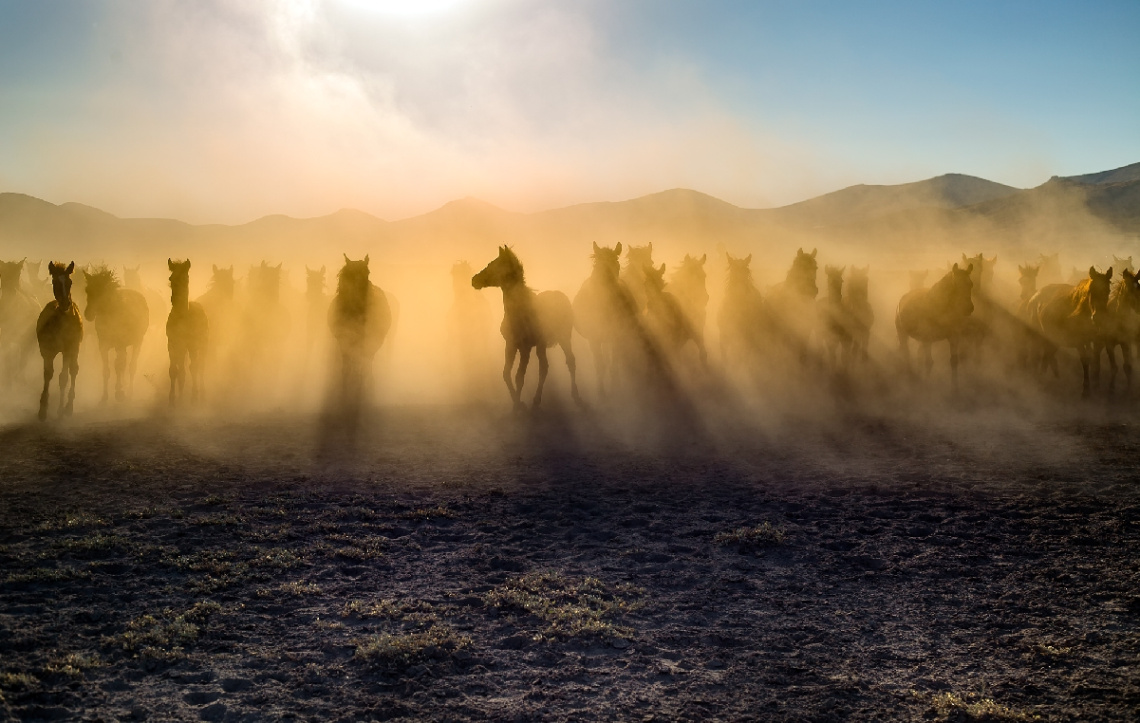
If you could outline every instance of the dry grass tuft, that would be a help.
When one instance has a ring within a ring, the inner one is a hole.
[[[386,673],[399,673],[417,665],[425,665],[450,659],[456,652],[469,648],[471,644],[469,637],[458,634],[447,625],[438,624],[422,631],[392,634],[382,633],[357,643],[354,659],[370,667]]]
[[[965,723],[974,721],[1005,722],[1030,721],[1041,720],[1040,716],[1015,709],[996,703],[993,699],[977,693],[969,693],[962,695],[951,692],[938,693],[929,696],[915,692],[916,697],[927,698],[931,708],[932,717],[942,721],[953,720]]]
[[[766,521],[759,525],[752,527],[741,527],[731,531],[718,533],[714,538],[714,543],[721,546],[733,546],[744,549],[758,549],[782,545],[786,539],[786,533],[780,528]]]
[[[614,619],[640,605],[632,599],[641,595],[642,590],[627,584],[610,586],[595,577],[569,578],[557,572],[534,572],[508,581],[483,595],[485,604],[498,610],[521,611],[535,616],[547,623],[544,634],[551,637],[599,637],[605,639],[631,639],[633,630],[615,625]]]

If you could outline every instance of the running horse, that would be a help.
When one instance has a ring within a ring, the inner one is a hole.
[[[392,326],[392,311],[385,292],[370,281],[369,255],[358,261],[352,261],[344,254],[345,263],[338,273],[337,289],[328,311],[328,325],[339,348],[341,363],[341,402],[346,405],[357,405],[362,398],[371,372],[373,359],[385,341]]]
[[[503,377],[511,396],[516,411],[524,410],[521,393],[531,352],[535,350],[539,363],[539,379],[532,406],[537,409],[541,403],[542,393],[548,371],[547,349],[557,344],[562,348],[570,375],[572,398],[581,405],[576,379],[576,361],[572,350],[573,312],[569,298],[560,291],[536,292],[526,286],[523,267],[517,256],[506,246],[501,246],[497,257],[471,278],[472,288],[500,287],[503,296],[504,316],[500,329],[505,342]],[[513,384],[511,374],[516,356],[520,358]]]
[[[853,362],[864,363],[868,360],[870,333],[874,323],[875,315],[868,296],[869,265],[862,268],[852,267],[848,277],[846,298],[844,302],[846,311],[846,319],[851,337],[851,357]]]
[[[122,288],[113,271],[105,266],[84,273],[87,300],[84,315],[86,319],[94,324],[102,362],[103,380],[102,402],[108,401],[111,370],[109,355],[111,351],[115,351],[115,392],[117,401],[123,401],[133,389],[133,382],[136,371],[139,352],[150,322],[150,315],[147,302],[142,292]],[[127,377],[126,391],[124,387],[124,373]]]
[[[1083,376],[1082,397],[1088,397],[1090,392],[1090,368],[1094,348],[1098,339],[1098,328],[1106,314],[1113,270],[1111,266],[1103,275],[1090,266],[1088,277],[1075,284],[1050,284],[1038,291],[1028,303],[1030,323],[1044,338],[1043,350],[1040,362],[1042,368],[1049,367],[1055,376],[1059,376],[1056,358],[1060,346],[1075,348],[1078,352],[1082,366]]]
[[[25,372],[35,346],[36,321],[40,308],[34,296],[21,288],[21,278],[27,263],[23,260],[16,262],[0,262],[0,378],[0,386],[6,387],[23,381]]]
[[[1104,319],[1099,325],[1093,356],[1093,384],[1099,383],[1100,358],[1102,350],[1107,353],[1110,370],[1108,385],[1109,393],[1113,392],[1117,373],[1117,365],[1115,357],[1115,347],[1120,346],[1127,390],[1131,390],[1132,370],[1132,348],[1140,331],[1140,277],[1126,266],[1121,274],[1121,279],[1113,288],[1106,303]]]
[[[606,393],[606,380],[615,378],[618,359],[618,347],[637,322],[637,302],[626,283],[620,277],[620,257],[623,245],[619,241],[613,249],[593,244],[593,267],[590,275],[582,284],[572,303],[574,326],[589,344],[595,367],[599,393],[604,397]]]
[[[169,402],[172,407],[184,394],[187,360],[191,377],[191,400],[196,401],[201,393],[202,362],[207,351],[209,328],[206,312],[200,303],[189,301],[189,271],[192,263],[188,260],[178,262],[168,259],[168,267],[170,271],[171,301],[172,308],[168,316],[166,327],[168,343],[170,387]]]
[[[791,352],[802,367],[809,366],[811,337],[817,329],[818,313],[815,305],[818,294],[817,277],[818,269],[816,248],[809,254],[800,248],[784,281],[773,286],[768,296],[766,305],[768,321],[778,345]]]
[[[78,359],[79,349],[83,336],[83,323],[79,308],[71,299],[72,275],[75,268],[73,261],[66,268],[60,263],[50,262],[48,268],[52,284],[54,299],[46,304],[39,315],[36,325],[36,335],[41,356],[43,360],[43,374],[44,382],[40,400],[38,417],[42,421],[46,419],[49,396],[49,386],[54,373],[54,359],[56,355],[62,355],[59,383],[59,414],[68,416],[73,412],[76,378],[79,370]]]
[[[827,281],[827,295],[820,303],[820,324],[829,367],[835,372],[845,368],[849,365],[853,341],[848,314],[848,308],[843,296],[843,275],[846,267],[834,267],[829,265],[824,268]]]
[[[754,282],[750,266],[752,254],[742,258],[735,258],[726,252],[728,270],[724,295],[717,317],[722,363],[727,367],[750,367],[756,362],[761,349],[765,323],[763,300]]]
[[[961,270],[956,262],[949,272],[931,287],[911,290],[901,298],[896,311],[895,323],[899,346],[906,368],[910,369],[909,339],[913,338],[920,342],[923,351],[924,373],[928,376],[933,366],[931,347],[934,342],[944,340],[948,342],[950,350],[951,387],[956,391],[958,387],[958,377],[959,345],[964,327],[973,310],[971,274],[973,270],[972,265]]]
[[[664,278],[666,266],[663,262],[659,268],[648,267],[645,271],[647,302],[647,325],[657,340],[666,351],[678,356],[689,341],[694,343],[702,366],[707,366],[707,355],[702,335],[692,322],[678,298],[671,291],[667,290]]]

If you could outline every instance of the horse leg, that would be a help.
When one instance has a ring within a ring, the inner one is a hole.
[[[582,405],[582,400],[580,396],[576,380],[576,358],[573,352],[571,339],[568,336],[564,343],[560,344],[562,348],[571,380],[571,390],[572,398],[577,404]]]
[[[1115,349],[1116,343],[1104,345],[1104,350],[1107,354],[1109,366],[1109,378],[1107,388],[1109,394],[1113,393],[1118,369],[1115,356]],[[1094,347],[1094,386],[1099,387],[1100,354],[1099,350]]]
[[[133,382],[136,375],[138,358],[142,342],[130,348],[130,353],[127,385],[127,396],[133,398]]]
[[[588,339],[594,363],[598,386],[599,396],[605,398],[605,378],[607,371],[607,366],[603,349],[604,345],[602,341],[594,339]]]
[[[124,386],[124,376],[126,372],[127,360],[127,347],[120,347],[116,352],[115,364],[116,392],[116,400],[120,402],[124,401],[126,397]]]
[[[168,345],[169,362],[168,373],[170,382],[169,397],[169,405],[174,406],[176,402],[176,393],[178,382],[178,366],[179,368],[178,354],[173,345]]]
[[[78,356],[79,350],[76,344],[76,348],[65,355],[67,362],[67,366],[70,373],[70,385],[67,402],[64,411],[66,415],[70,416],[73,412],[74,402],[76,391],[76,381],[79,369]],[[61,383],[63,378],[63,373],[61,369]]]
[[[540,343],[536,346],[536,352],[539,364],[539,377],[536,392],[532,404],[532,409],[537,410],[540,406],[543,389],[548,372],[548,361],[547,350],[544,344]]]
[[[517,409],[520,404],[519,395],[512,381],[512,370],[515,358],[518,351],[513,345],[508,342],[505,347],[504,360],[503,377],[504,381],[508,388],[512,401]]]
[[[932,346],[932,342],[922,342],[921,345],[923,359],[922,363],[923,367],[923,375],[925,379],[929,379],[933,368]],[[956,354],[951,358],[955,359],[952,363],[952,372],[956,367]]]
[[[1126,391],[1130,391],[1131,387],[1132,370],[1131,355],[1131,344],[1126,341],[1121,343],[1122,360],[1125,377]]]
[[[958,389],[959,340],[952,336],[948,340],[950,355],[951,386],[955,393]],[[929,343],[927,349],[928,366],[932,366],[932,361],[930,358]]]
[[[903,330],[896,325],[896,329],[899,347],[899,351],[903,362],[905,371],[909,374],[912,370],[908,336]]]
[[[101,403],[106,403],[109,397],[109,384],[111,369],[109,358],[110,349],[100,344],[99,348],[102,365],[103,391]]]
[[[191,380],[191,402],[199,402],[202,391],[200,381],[201,374],[200,361],[200,351],[196,345],[188,350],[188,363]],[[180,393],[184,383],[186,374],[185,369],[183,369],[180,375]]]
[[[46,420],[47,416],[47,409],[49,398],[49,391],[50,383],[54,373],[54,355],[50,357],[45,355],[43,358],[43,388],[41,393],[38,417],[42,421]]]
[[[529,364],[531,348],[521,348],[519,351],[519,365],[515,375],[514,384],[514,395],[516,412],[526,408],[521,401],[521,393],[524,383],[526,370]]]
[[[1097,341],[1090,344],[1090,370],[1091,386],[1099,389],[1100,382],[1101,360],[1102,350],[1107,352],[1111,357],[1113,353],[1110,347],[1104,342]]]
[[[1078,348],[1079,355],[1082,367],[1083,379],[1082,394],[1082,398],[1088,398],[1090,394],[1090,383],[1091,345],[1087,344],[1081,344]]]

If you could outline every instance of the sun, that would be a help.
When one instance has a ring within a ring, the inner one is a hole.
[[[472,0],[343,0],[348,4],[366,10],[381,14],[406,17],[417,17],[443,14],[458,8],[463,5],[471,4]]]

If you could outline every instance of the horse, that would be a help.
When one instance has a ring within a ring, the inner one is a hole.
[[[702,335],[697,329],[688,316],[676,296],[666,289],[664,278],[666,267],[664,263],[658,268],[646,268],[647,316],[648,327],[664,348],[676,356],[690,341],[696,346],[701,366],[707,366],[707,355]]]
[[[184,397],[187,358],[191,380],[191,401],[197,401],[201,394],[202,363],[208,347],[209,335],[209,326],[207,314],[201,303],[189,301],[189,280],[190,260],[175,262],[168,258],[168,268],[170,272],[171,308],[166,325],[168,346],[170,387],[169,402],[171,407]]]
[[[370,280],[369,255],[358,261],[352,261],[344,254],[345,263],[338,273],[337,289],[327,312],[327,323],[339,349],[341,364],[341,402],[346,405],[359,404],[363,397],[374,357],[385,341],[392,327],[392,313],[386,294]]]
[[[752,255],[739,259],[733,258],[731,254],[726,253],[728,269],[724,296],[717,317],[722,362],[727,366],[735,365],[752,366],[761,348],[764,329],[764,309],[761,294],[755,285],[750,268]]]
[[[1093,384],[1099,383],[1100,357],[1102,351],[1107,353],[1110,370],[1108,385],[1109,393],[1113,392],[1117,371],[1115,349],[1118,345],[1121,349],[1127,391],[1131,389],[1132,369],[1132,347],[1140,330],[1140,277],[1127,267],[1121,273],[1121,279],[1113,288],[1106,303],[1104,318],[1098,326],[1097,341],[1094,346],[1093,355]]]
[[[34,261],[25,261],[24,266],[24,272],[28,282],[27,291],[37,302],[47,303],[52,297],[52,281],[50,275],[40,276],[40,272],[43,265],[42,259]],[[37,303],[37,311],[40,305]]]
[[[874,323],[875,315],[868,298],[868,288],[869,266],[861,268],[852,267],[847,282],[847,293],[844,303],[849,333],[851,337],[851,360],[859,362],[867,362],[868,356],[870,333]]]
[[[833,371],[848,367],[853,341],[847,306],[842,294],[844,267],[834,267],[829,265],[824,267],[827,281],[827,297],[819,302],[820,326],[829,366]]]
[[[21,277],[26,262],[22,260],[18,262],[0,262],[0,374],[3,386],[8,386],[23,379],[28,362],[35,347],[36,318],[39,312],[39,306],[34,297],[21,287]]]
[[[784,281],[773,286],[769,293],[766,305],[768,321],[779,345],[795,355],[802,367],[809,363],[811,337],[816,330],[818,315],[815,305],[818,294],[817,278],[818,266],[816,258],[818,249],[814,249],[809,255],[800,248]]]
[[[620,278],[629,290],[636,303],[636,312],[643,315],[646,310],[646,270],[652,268],[654,264],[652,257],[653,245],[651,241],[647,246],[629,246],[626,251],[627,257],[626,265],[621,269]]]
[[[203,359],[203,366],[211,370],[211,374],[216,378],[222,368],[227,373],[232,371],[232,360],[229,356],[233,349],[238,320],[235,297],[237,289],[233,266],[223,267],[212,265],[211,277],[208,283],[206,292],[199,296],[195,301],[200,305],[209,321],[209,343],[206,348]]]
[[[272,393],[278,381],[278,373],[283,355],[282,350],[291,325],[289,312],[281,301],[281,279],[283,275],[283,263],[273,266],[262,260],[259,266],[251,267],[248,276],[248,296],[237,340],[240,357],[237,367],[238,378],[246,387],[246,391],[262,391]]]
[[[59,384],[59,415],[71,415],[73,411],[76,380],[79,368],[78,360],[79,348],[83,338],[83,323],[79,308],[71,299],[72,278],[75,266],[74,260],[65,268],[61,263],[49,262],[48,269],[52,282],[54,299],[46,304],[40,313],[35,326],[36,337],[43,362],[43,389],[40,397],[38,418],[46,421],[50,382],[54,374],[54,359],[57,354],[62,356]]]
[[[963,327],[973,311],[971,271],[972,266],[960,270],[956,262],[947,274],[928,289],[918,289],[907,292],[900,300],[896,310],[895,323],[900,352],[908,371],[910,366],[909,339],[913,338],[921,343],[924,360],[924,374],[928,376],[933,366],[931,346],[936,341],[946,340],[950,348],[950,364],[952,388],[956,391],[958,387],[958,350]]]
[[[669,283],[672,291],[691,326],[700,337],[703,344],[709,298],[705,268],[707,253],[698,259],[687,254],[673,273]]]
[[[604,397],[607,377],[616,372],[617,347],[629,338],[630,326],[638,323],[638,303],[627,284],[620,277],[620,257],[623,247],[620,242],[612,249],[593,244],[593,267],[590,275],[582,284],[572,303],[574,326],[589,344],[595,367],[599,392]]]
[[[576,363],[572,348],[572,335],[574,319],[571,303],[566,295],[558,291],[535,292],[526,286],[523,266],[513,251],[506,246],[501,246],[497,257],[471,278],[472,288],[500,287],[503,296],[504,316],[500,329],[505,342],[503,377],[517,412],[526,409],[521,400],[521,393],[532,348],[536,352],[539,363],[539,379],[532,405],[536,410],[541,402],[543,388],[548,371],[547,349],[557,344],[562,348],[571,380],[571,393],[574,400],[581,405],[576,379]],[[512,385],[511,376],[516,354],[519,358],[519,365]]]
[[[86,284],[87,300],[83,316],[94,325],[102,362],[103,386],[102,402],[106,402],[109,396],[109,383],[111,372],[109,354],[112,349],[115,353],[115,391],[117,401],[124,401],[133,390],[133,384],[139,351],[150,322],[150,315],[146,300],[140,292],[122,288],[113,271],[105,267],[101,267],[83,272]],[[127,389],[124,391],[124,373],[127,373]]]
[[[490,367],[492,357],[490,344],[493,325],[492,311],[489,302],[477,291],[472,288],[470,281],[475,272],[468,261],[463,260],[453,264],[450,271],[452,290],[452,300],[447,319],[449,342],[459,353],[452,357],[455,374],[461,385],[460,391],[469,397],[482,397],[486,387],[484,374]]]
[[[997,312],[996,305],[991,296],[993,275],[993,268],[997,260],[996,256],[987,259],[982,252],[968,258],[963,252],[961,265],[972,269],[971,277],[972,287],[972,300],[974,304],[974,313],[967,318],[961,333],[961,341],[966,357],[980,361],[983,347],[994,337],[994,323]]]
[[[1118,257],[1113,255],[1114,262],[1113,267],[1135,273],[1135,268],[1133,264],[1133,258],[1130,254],[1128,257]]]
[[[1097,326],[1103,319],[1110,291],[1112,267],[1102,274],[1090,267],[1087,277],[1075,285],[1063,284],[1050,284],[1038,291],[1029,301],[1029,317],[1035,331],[1040,333],[1044,341],[1040,363],[1042,368],[1051,368],[1055,377],[1059,375],[1056,358],[1058,347],[1071,347],[1077,350],[1082,364],[1083,378],[1082,397],[1088,397],[1090,392],[1090,368],[1094,346],[1097,340]]]
[[[1033,356],[1033,350],[1037,348],[1037,336],[1032,330],[1029,313],[1029,302],[1037,291],[1037,280],[1041,267],[1040,263],[1033,265],[1018,265],[1019,277],[1018,281],[1020,289],[1019,300],[1015,308],[1014,314],[1018,323],[1016,329],[1017,338],[1015,340],[1018,364],[1023,370],[1029,367],[1029,361]]]
[[[1047,254],[1039,254],[1037,265],[1039,268],[1039,275],[1038,280],[1039,284],[1047,285],[1062,282],[1062,270],[1059,258],[1059,253]]]

